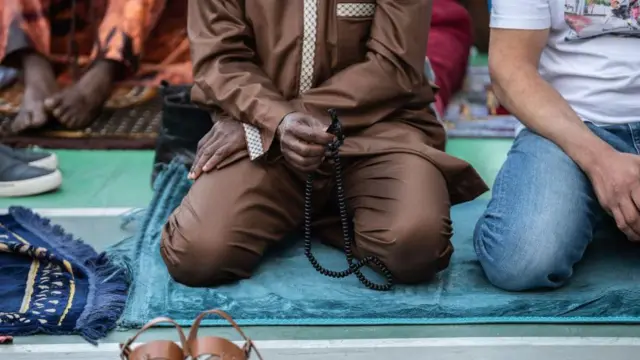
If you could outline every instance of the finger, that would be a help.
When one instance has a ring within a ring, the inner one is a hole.
[[[231,155],[231,146],[226,145],[219,148],[204,164],[202,168],[202,172],[208,172],[210,171],[219,165],[219,163],[230,155]]]
[[[322,145],[306,143],[290,135],[281,145],[286,149],[290,150],[303,157],[320,157],[325,155],[325,149]]]
[[[201,155],[202,157],[201,151],[197,151],[187,177],[191,180],[195,180],[195,173],[196,163],[197,165],[200,161]]]
[[[640,241],[640,213],[633,202],[633,201],[630,195],[629,197],[622,200],[619,205],[619,208],[625,220],[626,224],[636,236],[632,240],[636,241]]]
[[[200,160],[201,156],[201,152],[197,152],[191,167],[188,174],[187,178],[190,180],[195,180],[196,176],[195,177],[196,171],[195,172],[196,167],[196,164],[198,164]]]
[[[197,147],[197,149],[200,149],[207,146],[207,145],[210,141],[212,136],[213,136],[213,131],[210,131],[204,135],[198,142]]]
[[[636,186],[636,187],[632,189],[631,193],[631,197],[634,204],[636,208],[640,211],[640,186]]]
[[[215,143],[213,144],[209,144],[199,150],[200,156],[198,156],[198,161],[194,161],[194,165],[192,169],[189,177],[193,180],[197,179],[202,173],[202,169],[208,160],[215,154],[217,147]]]
[[[321,163],[321,158],[307,158],[300,156],[300,155],[290,151],[283,152],[283,154],[288,163],[298,170],[306,173],[311,172],[317,169]]]
[[[615,207],[611,209],[611,210],[617,226],[619,230],[623,232],[629,240],[634,241],[638,241],[640,236],[634,232],[634,231],[627,223],[624,215],[619,207]]]
[[[299,139],[310,143],[322,145],[327,145],[332,142],[335,138],[335,136],[326,132],[323,128],[318,127],[314,127],[302,125],[296,125],[291,127],[290,131],[292,135],[294,135]]]

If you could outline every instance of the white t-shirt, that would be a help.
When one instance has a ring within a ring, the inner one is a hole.
[[[636,122],[640,121],[640,0],[612,0],[606,5],[593,4],[601,1],[577,0],[493,0],[491,19],[491,27],[496,28],[533,30],[550,29],[550,36],[546,47],[542,54],[539,69],[540,73],[568,102],[582,119],[599,125]]]

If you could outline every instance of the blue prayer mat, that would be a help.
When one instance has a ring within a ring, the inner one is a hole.
[[[91,247],[65,233],[61,227],[54,225],[25,208],[11,207],[8,214],[0,216],[0,300],[0,334],[14,336],[42,333],[57,335],[78,334],[93,344],[113,329],[124,308],[127,299],[128,279],[126,271],[110,262],[105,254],[99,254]]]
[[[171,279],[159,252],[161,229],[170,213],[179,205],[190,186],[184,166],[174,163],[158,175],[153,200],[140,221],[137,235],[120,243],[109,251],[121,257],[131,266],[134,281],[121,323],[123,327],[138,327],[157,316],[169,316],[182,325],[189,325],[200,311],[215,308],[227,311],[240,325],[349,325],[523,323],[640,323],[640,247],[625,241],[606,239],[594,242],[566,286],[554,291],[510,293],[494,288],[486,279],[473,249],[472,235],[476,222],[488,203],[484,200],[477,200],[454,207],[451,213],[455,231],[452,241],[456,249],[448,269],[438,274],[433,282],[412,286],[397,286],[391,292],[378,292],[367,289],[353,276],[345,279],[333,279],[317,273],[305,257],[301,239],[297,238],[268,255],[252,278],[216,288],[190,288],[177,283]],[[343,270],[347,265],[344,254],[315,242],[313,250],[319,261],[329,269]],[[227,325],[222,321],[214,318],[203,321],[203,325]]]

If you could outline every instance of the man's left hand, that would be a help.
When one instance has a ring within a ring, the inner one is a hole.
[[[190,180],[195,180],[202,174],[212,170],[226,158],[240,151],[246,149],[246,141],[242,124],[238,121],[228,119],[217,121],[209,132],[199,141],[196,154],[193,165],[188,176]]]

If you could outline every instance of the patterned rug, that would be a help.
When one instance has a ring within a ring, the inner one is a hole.
[[[93,344],[114,328],[125,306],[129,281],[127,271],[109,261],[105,254],[98,254],[89,246],[76,239],[71,235],[25,208],[11,207],[8,214],[0,216],[0,304],[0,336],[20,336],[41,333],[56,335],[80,335]]]
[[[184,167],[174,163],[157,176],[156,193],[146,212],[139,221],[137,234],[109,251],[126,259],[131,268],[134,281],[122,320],[122,327],[139,327],[156,316],[168,316],[187,326],[198,312],[216,307],[227,312],[243,325],[359,325],[501,323],[640,323],[640,248],[628,242],[605,239],[593,242],[568,285],[555,291],[508,293],[495,288],[488,283],[476,258],[471,239],[475,223],[487,205],[484,199],[453,207],[452,215],[455,231],[453,239],[455,250],[450,267],[430,283],[417,286],[399,286],[391,292],[377,292],[366,289],[354,277],[338,280],[319,275],[311,266],[305,256],[301,241],[293,241],[271,253],[252,278],[230,285],[206,289],[189,288],[172,281],[159,253],[160,231],[169,214],[180,202],[190,187]],[[344,269],[346,265],[344,254],[316,243],[313,249],[320,262],[330,269]],[[205,325],[223,325],[221,321],[206,319]]]
[[[116,89],[108,100],[96,120],[86,128],[77,130],[70,130],[65,128],[57,122],[52,120],[43,128],[11,136],[3,137],[2,142],[7,145],[20,147],[31,146],[38,146],[44,148],[71,149],[153,149],[160,130],[162,102],[159,89],[155,87],[137,86],[123,86]],[[24,89],[22,83],[16,83],[0,91],[0,127],[5,126],[13,119],[19,110]]]

